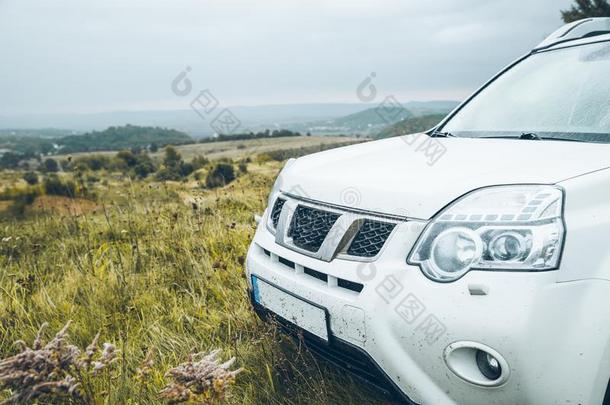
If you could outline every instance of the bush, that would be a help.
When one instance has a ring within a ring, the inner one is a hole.
[[[59,165],[57,161],[51,158],[45,159],[42,165],[42,170],[47,173],[54,173],[59,171]]]
[[[37,187],[29,187],[25,189],[19,188],[15,188],[4,190],[0,195],[0,199],[4,200],[8,199],[14,201],[11,205],[10,204],[5,212],[9,217],[20,218],[24,216],[27,206],[31,205],[40,194],[40,189]]]
[[[124,165],[128,167],[132,167],[136,165],[137,164],[137,160],[136,156],[132,151],[126,150],[122,150],[117,153],[116,158],[120,161],[122,161]]]
[[[89,155],[91,156],[86,156],[75,159],[74,164],[75,166],[80,167],[85,166],[89,169],[93,171],[97,171],[110,168],[111,164],[111,161],[109,157],[101,155]]]
[[[179,173],[181,177],[186,177],[191,174],[194,170],[194,168],[192,164],[183,162],[179,167]]]
[[[163,162],[164,163],[165,167],[170,168],[179,166],[183,161],[181,156],[179,152],[173,147],[168,145],[165,149],[165,156]]]
[[[179,181],[180,179],[180,174],[177,172],[171,169],[167,168],[163,167],[165,168],[162,168],[156,173],[155,178],[160,181]]]
[[[227,185],[235,179],[235,174],[233,166],[231,164],[223,163],[217,163],[208,174],[206,178],[206,187],[211,188],[221,187]]]
[[[191,163],[193,166],[194,170],[197,170],[209,164],[211,162],[207,158],[201,155],[197,155],[199,156],[195,156],[192,160]]]
[[[43,185],[43,189],[47,195],[51,195],[64,196],[72,198],[76,197],[76,184],[72,181],[63,182],[58,176],[54,175],[50,175],[44,178]]]
[[[133,171],[136,177],[141,178],[146,178],[149,174],[154,173],[156,169],[153,163],[150,159],[146,160],[139,160],[135,167],[134,166]]]
[[[38,176],[36,173],[29,171],[31,172],[28,172],[24,173],[23,178],[29,185],[34,185],[38,184],[39,181]]]
[[[18,167],[21,160],[22,160],[22,156],[18,154],[11,152],[7,152],[1,156],[0,157],[0,168],[13,169],[14,169]]]
[[[184,162],[179,152],[174,147],[169,146],[165,148],[165,154],[163,162],[163,168],[157,172],[156,179],[163,181],[171,180],[174,181],[178,181],[191,174],[195,169],[194,165],[189,163]]]

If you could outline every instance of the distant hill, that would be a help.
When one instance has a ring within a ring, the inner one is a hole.
[[[154,127],[174,128],[193,137],[210,137],[216,132],[209,124],[225,106],[219,106],[210,116],[202,117],[190,108],[187,102],[183,110],[116,111],[84,114],[43,114],[3,115],[0,111],[0,128],[30,129],[53,128],[63,128],[67,131],[86,132],[96,130],[102,130],[111,126],[122,126],[127,124]],[[235,132],[239,133],[269,129],[287,129],[300,132],[327,133],[336,134],[341,132],[333,122],[377,106],[376,104],[358,103],[310,103],[308,104],[295,104],[248,106],[229,106],[230,111],[239,119],[241,125]],[[415,116],[446,113],[453,109],[458,103],[454,101],[427,101],[423,102],[413,101],[402,105]],[[349,133],[358,133],[361,128],[358,123],[358,117],[355,118],[354,126],[347,121],[345,128],[359,128]],[[309,131],[314,126],[335,129],[331,131]]]
[[[405,104],[405,108],[412,112],[414,116],[419,116],[439,114],[447,114],[457,107],[460,103],[456,101],[426,101],[422,102],[418,101],[413,101]]]
[[[356,131],[361,130],[367,130],[373,127],[382,125],[385,126],[412,117],[413,115],[410,111],[402,107],[392,107],[386,108],[380,106],[372,108],[333,120],[334,124],[338,126],[343,126]]]
[[[111,126],[122,126],[128,124],[143,126],[153,126],[174,128],[195,137],[210,137],[216,132],[210,125],[211,121],[224,109],[219,107],[208,116],[202,117],[186,104],[187,109],[175,110],[117,111],[96,113],[3,115],[0,113],[0,128],[65,128],[82,132],[97,130],[102,130]],[[312,103],[306,104],[266,105],[256,106],[229,106],[230,111],[238,118],[241,124],[235,132],[260,131],[268,128],[272,129],[287,128],[287,123],[298,123],[331,119],[354,113],[366,109],[368,105],[361,103]]]
[[[143,127],[130,125],[119,127],[111,127],[103,131],[96,131],[80,135],[75,135],[63,137],[56,140],[59,150],[63,153],[83,152],[109,150],[117,150],[135,148],[144,148],[152,144],[162,146],[170,144],[175,145],[184,144],[193,142],[192,138],[186,134],[176,130],[157,127]]]
[[[428,115],[408,118],[387,127],[380,131],[375,137],[378,138],[384,138],[422,132],[432,128],[438,124],[446,115],[444,114],[434,114],[432,115]]]
[[[413,117],[413,114],[407,109],[401,106],[391,107],[378,106],[344,116],[328,120],[302,123],[298,124],[288,125],[289,129],[318,134],[359,134],[368,135],[375,134],[388,125]]]
[[[20,131],[11,131],[7,133],[0,133],[0,155],[7,152],[13,152],[21,155],[32,156],[65,153],[143,148],[155,144],[160,147],[170,144],[177,145],[195,142],[186,134],[176,130],[157,127],[144,127],[127,125],[120,127],[111,127],[103,131],[82,134],[66,135],[65,131],[58,131],[56,137],[49,136],[52,132],[44,132],[38,135],[36,130]]]

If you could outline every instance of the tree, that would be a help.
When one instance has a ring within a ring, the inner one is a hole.
[[[45,160],[44,161],[42,166],[43,171],[49,173],[54,173],[59,171],[59,165],[56,160],[52,159],[53,158],[49,158]]]
[[[121,161],[128,167],[132,167],[136,165],[137,161],[136,157],[132,151],[128,150],[122,150],[117,153],[116,157]]]
[[[234,169],[232,165],[227,163],[217,163],[213,168],[208,174],[206,178],[206,187],[210,188],[214,188],[224,186],[232,182],[235,178],[235,174]]]
[[[610,3],[606,0],[575,0],[576,3],[570,9],[561,11],[564,22],[568,23],[586,18],[597,17],[610,17]]]
[[[141,153],[136,156],[136,163],[134,167],[133,166],[133,171],[136,176],[140,178],[144,178],[155,171],[156,169],[155,165],[150,157],[147,153]]]
[[[165,149],[165,155],[163,161],[163,168],[157,172],[156,178],[163,181],[170,180],[178,181],[193,172],[195,166],[184,162],[179,152],[174,148],[168,145]]]
[[[4,168],[11,169],[17,168],[22,158],[22,156],[18,154],[11,152],[7,152],[0,156],[0,168]]]
[[[76,185],[73,181],[62,182],[56,174],[52,174],[44,179],[43,183],[43,187],[46,194],[49,195],[65,196],[67,197],[74,198],[76,194]]]
[[[36,173],[30,171],[23,174],[23,179],[30,185],[34,185],[38,184],[38,177]]]
[[[182,162],[182,158],[179,152],[175,151],[177,150],[171,146],[167,146],[165,149],[165,155],[163,163],[166,168],[176,168],[176,169],[180,166]]]

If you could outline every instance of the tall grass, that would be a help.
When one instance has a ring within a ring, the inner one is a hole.
[[[13,355],[19,351],[13,343],[18,340],[33,341],[41,325],[48,321],[47,331],[57,331],[71,319],[70,335],[75,344],[84,348],[101,330],[101,339],[115,343],[120,354],[115,374],[92,382],[97,403],[161,403],[160,392],[167,383],[166,372],[189,358],[189,353],[222,349],[223,358],[236,357],[236,366],[245,368],[237,377],[227,402],[236,404],[279,403],[380,403],[376,396],[350,377],[315,359],[291,340],[280,335],[270,326],[259,321],[251,310],[246,293],[244,258],[255,229],[253,214],[262,212],[273,177],[264,170],[252,170],[227,187],[214,191],[205,191],[185,184],[119,181],[113,180],[96,185],[100,209],[81,216],[30,214],[22,220],[0,219],[0,359]],[[196,196],[198,205],[185,204],[180,196],[185,193]],[[0,401],[10,396],[9,392],[0,393]],[[143,362],[147,364],[145,376],[141,371]]]

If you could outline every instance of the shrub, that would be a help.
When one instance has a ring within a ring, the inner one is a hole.
[[[76,194],[76,184],[71,181],[63,182],[58,176],[54,175],[50,175],[44,178],[43,185],[43,189],[47,195],[51,195],[64,196],[73,198]]]
[[[31,205],[35,201],[36,197],[40,194],[39,188],[35,187],[31,187],[24,190],[21,189],[17,190],[13,190],[8,194],[12,194],[13,202],[8,208],[7,213],[11,216],[17,218],[21,218],[24,216],[27,206]]]
[[[227,185],[235,179],[235,174],[233,166],[231,164],[223,163],[217,163],[208,174],[206,178],[206,187],[211,188],[221,187]]]
[[[75,159],[74,163],[76,166],[80,166],[85,165],[89,169],[93,171],[97,171],[110,168],[111,164],[111,161],[109,157],[101,155],[92,155],[90,156],[86,156]]]
[[[36,173],[29,171],[31,172],[28,172],[24,173],[23,178],[29,185],[34,185],[38,184],[38,176]]]
[[[191,174],[194,170],[194,168],[192,164],[190,163],[185,163],[183,162],[179,167],[179,173],[181,177],[186,177]]]
[[[195,169],[193,164],[187,163],[184,162],[179,152],[175,150],[175,148],[169,146],[165,148],[165,154],[163,162],[163,168],[157,172],[156,178],[159,180],[164,181],[170,180],[177,181],[191,174]]]
[[[12,169],[17,168],[19,164],[22,159],[22,156],[18,154],[11,152],[7,152],[1,156],[0,157],[0,168]]]
[[[48,158],[43,161],[42,168],[42,170],[47,173],[54,173],[59,171],[59,165],[57,161],[51,158]]]
[[[194,170],[197,170],[209,164],[211,162],[207,158],[201,155],[198,155],[193,158],[191,162],[194,168]]]
[[[136,156],[132,151],[126,150],[122,150],[117,153],[116,157],[118,160],[123,162],[125,166],[130,167],[136,166],[137,162]]]
[[[166,168],[165,167],[161,169],[156,173],[155,178],[160,181],[179,181],[180,179],[180,174],[172,169]]]
[[[154,173],[156,168],[155,167],[153,163],[150,159],[146,160],[140,160],[136,166],[134,166],[133,171],[136,177],[140,178],[144,178],[148,176],[149,174]]]
[[[171,146],[167,146],[165,149],[165,156],[163,162],[163,163],[167,168],[176,167],[180,165],[183,161],[181,156],[180,154],[175,148]]]

